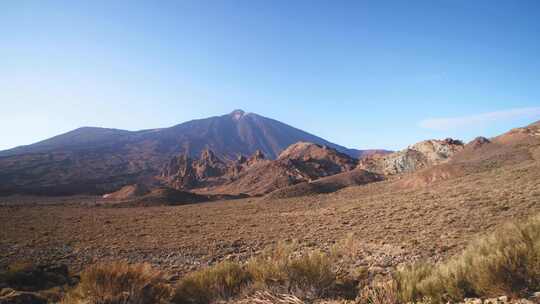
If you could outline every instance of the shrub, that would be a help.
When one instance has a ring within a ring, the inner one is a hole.
[[[444,263],[438,265],[420,264],[408,266],[398,270],[396,274],[401,300],[406,301],[418,300],[424,297],[429,297],[435,302],[462,300],[465,297],[489,297],[498,296],[503,294],[515,297],[525,296],[532,291],[540,289],[540,217],[537,216],[523,223],[517,224],[508,224],[492,234],[474,242],[459,255]]]
[[[358,303],[377,304],[396,304],[400,303],[399,299],[397,286],[396,281],[392,280],[385,281],[373,282],[368,286],[364,287],[359,296],[356,302]]]
[[[237,294],[250,282],[251,278],[249,274],[242,266],[237,263],[229,262],[223,262],[216,265],[190,274],[183,278],[178,284],[175,291],[173,302],[180,304],[195,303],[200,304],[209,303],[214,300],[220,298],[226,299]]]
[[[288,269],[290,284],[301,289],[306,289],[315,294],[321,295],[327,292],[336,282],[336,275],[332,268],[332,262],[326,254],[316,251],[301,256],[297,258],[293,258],[290,262],[289,269]]]
[[[132,265],[122,262],[97,264],[88,268],[81,273],[81,279],[77,287],[67,294],[63,301],[66,304],[129,304],[165,303],[170,296],[170,289],[161,273],[152,269],[149,264],[138,264]]]
[[[336,286],[337,280],[337,274],[333,267],[333,262],[330,256],[324,253],[317,251],[295,255],[293,249],[293,245],[278,244],[273,250],[267,251],[259,256],[251,259],[247,265],[247,269],[254,281],[256,285],[272,288],[280,288],[289,291],[308,293],[317,296],[328,294],[331,288]]]
[[[239,301],[235,302],[235,304],[305,304],[304,301],[293,295],[287,294],[278,294],[272,293],[268,291],[257,291],[252,295],[246,298]]]
[[[265,286],[275,286],[279,285],[282,286],[289,283],[289,278],[287,271],[290,259],[294,252],[293,245],[288,245],[280,242],[276,247],[271,250],[265,250],[260,255],[250,259],[247,264],[247,270],[252,277],[255,283]]]
[[[333,264],[331,259],[328,255],[316,251],[304,254],[295,254],[292,245],[279,244],[272,250],[268,250],[251,259],[244,266],[238,263],[226,262],[189,274],[178,283],[173,300],[176,304],[201,303],[209,303],[217,299],[227,299],[243,293],[253,292],[258,289],[271,290],[278,290],[316,296],[328,294],[331,288],[336,286],[337,280],[336,272],[332,268]]]

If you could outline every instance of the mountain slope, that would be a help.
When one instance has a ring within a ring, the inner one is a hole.
[[[481,173],[493,170],[499,170],[500,174],[503,174],[507,168],[513,167],[518,169],[528,163],[540,161],[540,125],[538,122],[527,126],[513,129],[503,134],[490,139],[478,137],[465,145],[463,149],[454,153],[448,162],[442,163],[419,170],[399,180],[396,184],[401,188],[409,189],[429,185],[444,180],[457,178],[473,174]]]
[[[168,165],[164,167],[160,176],[169,186],[181,190],[190,190],[200,193],[241,194],[260,195],[301,182],[310,181],[348,171],[354,169],[357,164],[357,160],[332,148],[311,143],[299,142],[290,146],[281,153],[276,160],[268,160],[260,153],[256,153],[248,159],[241,159],[225,163],[214,155],[210,150],[203,151],[198,159],[192,159],[185,154],[172,158]]]
[[[447,161],[456,153],[463,149],[463,144],[461,141],[448,138],[444,140],[427,140],[414,144],[403,150],[388,154],[382,155],[381,154],[364,157],[359,164],[359,168],[385,175],[394,175],[402,173],[409,173]]]
[[[216,155],[225,159],[234,159],[239,155],[250,155],[260,149],[268,158],[276,158],[283,149],[299,141],[311,142],[327,146],[355,156],[360,155],[365,151],[348,149],[278,121],[255,114],[238,110],[226,115],[190,121],[168,128],[134,131],[86,127],[77,129],[34,144],[0,152],[0,194],[20,193],[53,194],[102,193],[113,191],[124,185],[140,182],[153,183],[152,179],[172,156],[182,153],[195,156],[205,149],[211,149]]]
[[[131,145],[148,145],[160,152],[188,153],[190,155],[197,155],[206,148],[213,150],[220,156],[234,158],[237,154],[250,155],[259,150],[269,157],[274,159],[286,147],[299,141],[311,142],[328,146],[342,152],[356,156],[371,152],[373,150],[363,150],[349,149],[275,120],[252,113],[246,113],[241,110],[236,110],[227,115],[189,121],[169,128],[135,131],[90,127],[83,127],[51,138],[37,143],[8,150],[0,151],[0,156],[6,156],[33,153],[53,152],[58,150],[67,151],[76,151],[107,147],[112,148],[118,148]]]

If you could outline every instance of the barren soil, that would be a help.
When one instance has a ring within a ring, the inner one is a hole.
[[[99,199],[90,197],[54,198],[24,197],[0,197],[0,269],[16,261],[51,262],[65,262],[75,270],[95,261],[125,259],[133,262],[146,261],[174,274],[181,274],[224,259],[244,259],[279,241],[296,240],[304,247],[327,249],[334,243],[351,235],[362,244],[356,264],[382,270],[402,262],[425,258],[437,260],[456,252],[479,233],[485,233],[514,218],[524,218],[540,211],[540,162],[531,160],[433,183],[429,186],[412,190],[397,186],[400,181],[387,181],[349,188],[333,193],[278,200],[255,198],[177,206],[117,208],[94,206]]]

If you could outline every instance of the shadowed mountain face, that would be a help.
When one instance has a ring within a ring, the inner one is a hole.
[[[150,183],[158,172],[173,156],[181,153],[197,156],[205,149],[210,149],[224,159],[235,159],[240,155],[251,155],[259,149],[269,158],[276,158],[282,150],[294,143],[302,141],[325,145],[354,157],[373,152],[345,148],[308,133],[275,120],[251,113],[236,110],[226,115],[190,121],[168,128],[138,131],[85,127],[30,145],[0,152],[0,194],[21,193],[52,194],[102,193],[117,189],[123,185],[139,182]]]

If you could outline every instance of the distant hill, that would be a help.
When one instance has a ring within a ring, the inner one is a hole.
[[[183,190],[192,190],[200,193],[239,194],[262,195],[277,189],[303,182],[310,181],[348,171],[354,169],[358,163],[356,159],[329,147],[305,142],[299,142],[290,146],[281,153],[276,160],[267,160],[261,155],[256,154],[247,159],[243,159],[230,163],[225,168],[223,162],[218,159],[207,158],[208,153],[203,153],[198,160],[189,160],[184,156],[173,160],[165,169],[162,176],[167,179],[170,186]]]
[[[216,155],[225,159],[235,159],[240,155],[251,155],[260,149],[268,158],[274,159],[288,146],[299,141],[310,142],[330,147],[354,157],[361,157],[368,154],[386,152],[382,150],[361,150],[349,149],[275,120],[236,109],[230,114],[202,119],[193,120],[168,128],[134,131],[89,127],[80,128],[37,143],[0,152],[0,194],[21,193],[48,194],[103,193],[117,189],[124,185],[138,182],[149,183],[152,179],[173,156],[183,153],[196,156],[206,149],[211,149]]]

